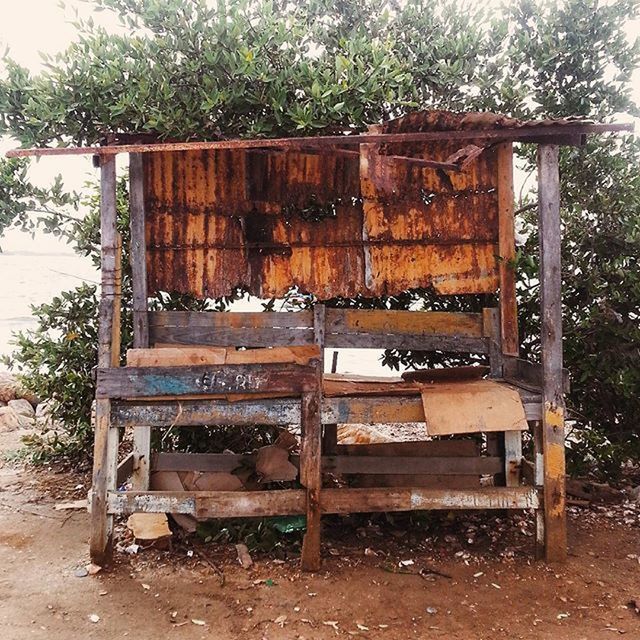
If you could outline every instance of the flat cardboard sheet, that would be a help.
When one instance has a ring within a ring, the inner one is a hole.
[[[420,389],[425,416],[427,432],[429,436],[501,431],[526,430],[528,426],[523,405],[517,390],[491,380],[476,380],[470,381],[420,385]]]

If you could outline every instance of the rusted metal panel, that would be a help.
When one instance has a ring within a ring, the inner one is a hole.
[[[359,155],[321,151],[221,149],[154,153],[145,156],[146,234],[149,290],[189,293],[201,297],[223,297],[239,286],[260,297],[280,297],[293,285],[320,298],[391,295],[410,288],[431,286],[441,294],[496,292],[498,284],[497,246],[498,234],[497,153],[487,147],[460,171],[448,171],[384,156],[403,154],[443,163],[459,156],[462,143],[456,140],[436,140],[431,142],[362,144]],[[438,127],[460,128],[461,115],[436,113],[397,120],[381,128],[383,133],[439,131]],[[472,143],[482,147],[483,140],[473,138]]]

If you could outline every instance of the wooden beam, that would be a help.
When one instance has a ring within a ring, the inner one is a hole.
[[[322,359],[316,365],[316,386],[303,394],[301,406],[301,426],[302,438],[300,450],[300,482],[306,490],[306,516],[307,526],[303,541],[301,556],[302,570],[315,571],[320,568],[321,558],[321,517],[320,504],[322,485],[322,427],[321,418],[322,396]],[[314,343],[323,350],[324,345],[325,323],[325,306],[317,303],[314,308]]]
[[[565,561],[567,557],[567,536],[565,502],[564,406],[562,362],[561,249],[560,196],[558,158],[558,145],[545,144],[538,147],[538,192],[540,239],[540,270],[543,389],[542,439],[544,463],[545,558],[549,561]]]
[[[513,162],[512,143],[508,142],[497,145],[497,164],[498,178],[497,182],[499,241],[500,315],[502,353],[517,356],[519,352],[518,320],[517,316],[515,259],[516,255],[515,246],[514,196],[513,187]]]
[[[270,398],[232,402],[216,398],[178,399],[179,402],[166,400],[117,400],[113,402],[112,419],[114,426],[127,427],[137,424],[148,424],[155,427],[169,426],[234,425],[239,426],[256,424],[285,426],[300,423],[300,402],[295,398]],[[424,422],[424,412],[421,398],[417,395],[380,397],[366,396],[331,398],[323,398],[321,418],[324,424],[368,424],[411,423]],[[541,420],[540,395],[521,388],[520,393],[528,420]]]
[[[14,149],[7,152],[6,157],[44,156],[53,155],[87,155],[110,156],[122,153],[148,153],[162,151],[179,151],[221,149],[282,148],[321,147],[328,145],[359,145],[365,143],[406,143],[427,142],[437,140],[520,140],[525,141],[529,139],[543,140],[547,139],[552,143],[557,136],[572,136],[584,134],[596,134],[608,132],[634,131],[634,123],[608,124],[584,124],[578,123],[574,125],[541,125],[533,127],[526,127],[491,129],[480,130],[476,129],[384,134],[385,133],[302,137],[297,138],[247,139],[233,139],[213,141],[176,142],[145,144],[134,144],[102,146]]]
[[[117,231],[116,186],[115,156],[102,160],[101,171],[101,200],[100,205],[101,227],[101,295],[99,307],[98,354],[98,367],[115,367],[119,366],[120,346],[121,269],[121,240]],[[91,525],[90,554],[93,562],[102,565],[109,561],[111,555],[113,520],[107,509],[107,492],[116,488],[117,472],[118,430],[111,428],[111,402],[106,396],[96,401],[96,423],[94,439],[94,459],[91,495]]]
[[[148,298],[147,283],[145,221],[144,178],[143,155],[130,153],[129,176],[130,226],[130,259],[132,279],[133,307],[133,346],[137,349],[143,349],[149,346]],[[135,490],[149,490],[150,457],[151,453],[151,427],[137,424],[134,428],[132,485]]]
[[[179,367],[127,367],[116,369],[98,369],[97,386],[97,398],[140,398],[154,396],[170,396],[230,394],[285,393],[296,395],[313,387],[316,381],[314,368],[290,364],[272,364],[268,365],[183,366]]]
[[[326,313],[327,334],[338,334],[363,333],[367,334],[423,336],[427,335],[440,336],[458,336],[468,338],[484,338],[482,314],[478,313],[450,312],[431,312],[387,310],[328,309]]]
[[[447,476],[467,475],[476,476],[496,473],[502,470],[502,459],[498,457],[464,456],[421,456],[331,455],[323,455],[321,461],[323,473],[384,475],[389,474],[413,474]],[[160,453],[152,455],[152,471],[173,471],[230,472],[244,465],[255,463],[256,454]],[[299,466],[299,456],[291,456],[291,462]]]
[[[537,508],[539,504],[537,491],[530,487],[502,488],[491,487],[476,489],[452,490],[451,489],[399,488],[327,489],[321,492],[320,509],[323,514],[344,514],[362,512],[485,509],[524,509]],[[212,492],[110,492],[108,501],[110,514],[128,514],[136,512],[157,513],[182,513],[194,515],[201,518],[260,517],[264,516],[304,514],[306,507],[305,490],[296,489],[247,492],[216,491]]]

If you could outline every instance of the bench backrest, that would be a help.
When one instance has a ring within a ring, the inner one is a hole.
[[[408,349],[428,351],[438,350],[465,353],[489,353],[492,333],[491,310],[479,313],[336,309],[326,309],[323,348],[348,348]],[[188,345],[264,347],[308,345],[316,343],[313,312],[201,312],[162,311],[149,313],[150,345]]]

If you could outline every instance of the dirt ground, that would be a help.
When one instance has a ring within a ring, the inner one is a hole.
[[[256,555],[252,569],[241,569],[232,544],[208,544],[188,539],[177,542],[170,551],[144,550],[135,555],[118,554],[113,567],[94,576],[78,577],[87,563],[88,515],[82,511],[55,511],[55,502],[81,498],[87,492],[86,479],[49,470],[35,472],[10,461],[0,463],[0,636],[3,640],[89,638],[189,639],[214,638],[319,639],[355,636],[386,639],[441,638],[468,640],[487,638],[578,640],[616,637],[640,638],[640,616],[628,603],[640,595],[640,515],[637,506],[572,509],[570,516],[570,559],[565,566],[547,566],[532,559],[532,519],[522,515],[443,515],[432,524],[417,529],[392,523],[333,519],[327,523],[323,570],[315,575],[299,573],[297,558],[276,559],[273,554]],[[8,433],[0,438],[0,447],[5,453],[20,446],[16,436]]]

